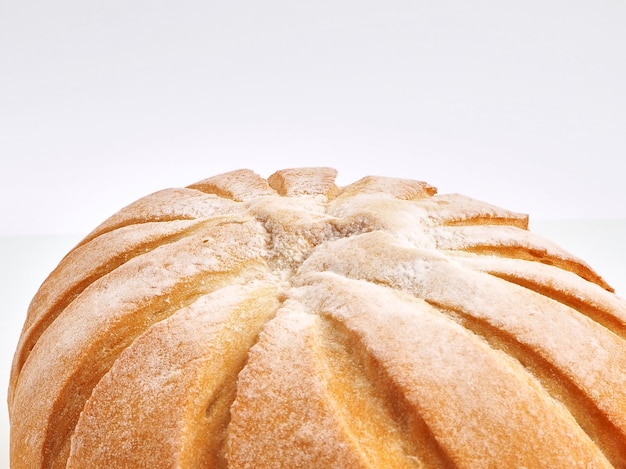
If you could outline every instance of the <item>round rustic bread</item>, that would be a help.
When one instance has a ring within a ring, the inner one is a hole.
[[[10,381],[11,461],[12,468],[462,468],[626,468],[626,304],[586,263],[527,229],[528,217],[459,195],[440,195],[426,182],[370,176],[342,188],[335,184],[336,172],[328,167],[280,170],[266,180],[246,169],[212,177],[185,188],[160,191],[129,205],[100,225],[62,260],[34,296],[16,352]]]

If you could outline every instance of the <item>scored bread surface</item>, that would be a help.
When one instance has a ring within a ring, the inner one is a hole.
[[[626,304],[588,264],[528,229],[528,217],[457,194],[438,195],[435,188],[421,181],[369,176],[342,188],[335,184],[336,171],[328,168],[283,169],[265,179],[246,169],[209,178],[184,188],[163,190],[132,203],[100,225],[64,257],[33,298],[14,357],[8,397],[11,431],[11,468],[426,468],[626,468]]]

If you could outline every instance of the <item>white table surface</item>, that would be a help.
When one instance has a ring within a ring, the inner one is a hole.
[[[67,252],[80,240],[81,235],[56,235],[52,236],[0,236],[0,282],[4,302],[3,323],[0,333],[2,337],[0,344],[0,398],[3,403],[0,407],[0,467],[9,467],[8,460],[9,425],[6,404],[6,393],[10,368],[14,350],[20,333],[29,301],[47,275]],[[614,287],[618,295],[626,297],[626,246],[623,241],[626,237],[626,219],[612,220],[568,221],[535,221],[531,220],[530,229],[547,237],[587,262]]]

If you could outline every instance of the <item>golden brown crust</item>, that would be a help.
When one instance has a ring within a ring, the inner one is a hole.
[[[298,169],[290,169],[280,170],[271,175],[266,182],[280,195],[290,197],[305,195],[323,195],[329,200],[334,198],[339,193],[339,189],[335,184],[335,180],[337,172],[334,168],[300,168]]]
[[[255,342],[259,331],[274,315],[279,303],[276,297],[276,285],[266,281],[258,281],[244,286],[232,285],[200,297],[191,304],[156,324],[124,350],[107,374],[98,382],[82,412],[74,432],[68,468],[97,467],[141,467],[146,460],[157,459],[165,467],[216,467],[224,460],[220,452],[223,445],[230,406],[235,396],[237,375],[246,362],[248,350]],[[120,399],[133,404],[126,406],[115,405]],[[110,451],[111,446],[118,449],[114,452]]]
[[[369,176],[342,188],[335,184],[336,171],[330,168],[283,169],[265,179],[246,169],[208,178],[185,188],[160,191],[129,205],[100,225],[60,262],[33,299],[16,352],[10,381],[11,463],[13,468],[92,467],[211,467],[224,468],[325,467],[470,468],[493,467],[626,467],[626,304],[588,264],[528,230],[528,217],[457,194],[440,195],[425,182]]]

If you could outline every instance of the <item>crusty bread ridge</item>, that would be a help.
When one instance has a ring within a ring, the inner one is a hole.
[[[185,188],[162,190],[127,206],[100,225],[64,257],[33,297],[14,358],[8,397],[11,431],[12,468],[479,468],[626,468],[626,304],[587,263],[527,229],[529,217],[457,194],[439,195],[431,185],[419,181],[370,176],[344,187],[337,186],[332,168],[299,168],[278,171],[266,179],[249,170],[239,170],[202,180]]]

